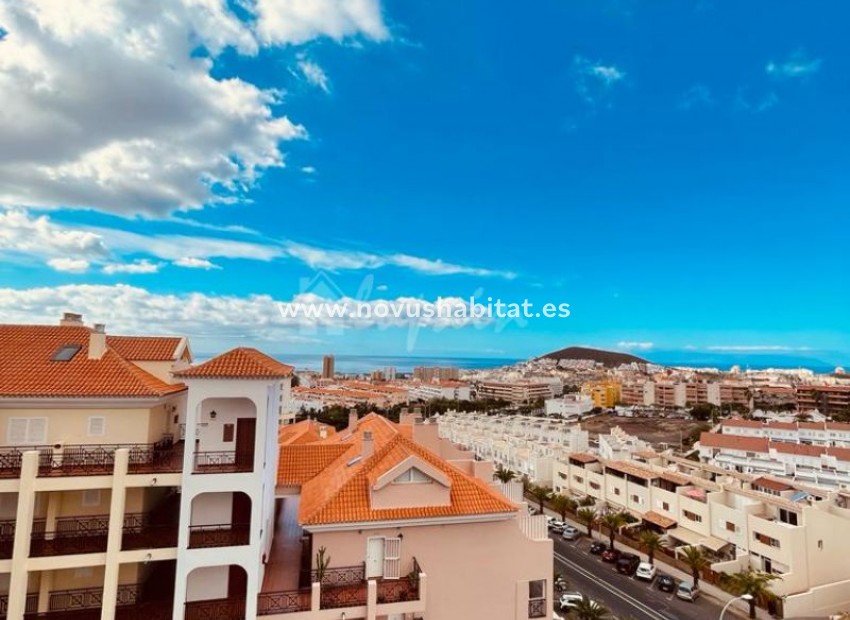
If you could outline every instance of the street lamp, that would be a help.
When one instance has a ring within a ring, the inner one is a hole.
[[[719,616],[719,620],[723,620],[724,615],[727,610],[735,601],[742,600],[749,602],[753,600],[754,597],[750,594],[746,593],[740,596],[730,599],[727,603],[723,608]]]

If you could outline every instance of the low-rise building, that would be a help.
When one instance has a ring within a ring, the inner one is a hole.
[[[576,420],[589,413],[594,409],[594,403],[590,395],[579,394],[566,394],[559,398],[544,400],[544,410],[547,416],[558,416],[562,418]]]
[[[423,400],[442,399],[468,401],[471,399],[471,389],[469,384],[463,382],[453,381],[436,381],[431,383],[417,382],[410,385],[407,388],[410,400],[422,399]]]

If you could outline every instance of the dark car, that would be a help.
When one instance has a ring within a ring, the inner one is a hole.
[[[601,555],[602,560],[606,562],[613,563],[617,561],[621,557],[621,552],[616,549],[606,549]]]
[[[671,593],[675,591],[676,587],[676,582],[674,578],[668,575],[658,574],[656,581],[656,585],[658,589],[662,591]]]
[[[589,553],[596,555],[600,555],[606,550],[607,546],[603,542],[599,541],[594,541],[589,548]]]
[[[622,553],[616,562],[616,570],[621,573],[632,576],[640,563],[640,559],[637,555],[630,553]]]

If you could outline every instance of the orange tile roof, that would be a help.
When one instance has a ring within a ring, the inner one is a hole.
[[[628,475],[647,480],[658,478],[661,474],[621,461],[612,461],[606,463],[606,469],[612,469],[619,471]]]
[[[111,336],[107,337],[107,345],[125,359],[132,361],[171,361],[176,359],[179,345],[185,341],[182,337],[120,336]]]
[[[316,442],[320,440],[336,433],[335,427],[323,424],[313,420],[304,420],[296,423],[280,427],[278,435],[278,442],[280,446],[293,445],[298,445]],[[324,429],[325,437],[321,437],[322,429]]]
[[[692,481],[687,476],[675,472],[665,471],[666,472],[661,472],[660,477],[663,479],[673,483],[682,485],[690,483]]]
[[[642,516],[643,520],[658,526],[664,529],[668,529],[678,523],[673,519],[660,514],[653,511],[649,511]]]
[[[752,480],[752,485],[779,492],[787,491],[793,489],[793,487],[786,483],[766,477],[760,477]]]
[[[580,452],[576,452],[568,455],[568,459],[574,460],[580,463],[588,464],[590,463],[597,462],[598,458],[594,455],[588,453]]]
[[[303,444],[282,446],[280,450],[277,478],[277,485],[302,485],[316,476],[323,471],[349,449],[349,444]]]
[[[345,523],[433,518],[517,512],[519,508],[480,480],[473,478],[416,443],[397,425],[376,414],[369,414],[360,420],[354,432],[342,432],[322,441],[319,445],[337,445],[346,450],[323,471],[302,486],[299,520],[303,526]],[[376,509],[371,508],[370,499],[371,481],[409,456],[416,456],[445,474],[451,480],[450,505]],[[372,434],[373,454],[365,459],[357,459],[363,452],[364,434],[367,430]]]
[[[704,432],[700,436],[700,445],[704,447],[721,448],[743,451],[759,452],[768,453],[769,439],[761,437],[745,437],[718,433]]]
[[[200,364],[174,373],[174,376],[186,378],[223,378],[246,379],[267,379],[288,377],[293,373],[293,367],[282,363],[254,348],[236,348]]]
[[[78,326],[0,325],[0,397],[13,398],[156,398],[186,390],[184,384],[168,384],[124,359],[119,353],[108,347],[100,359],[88,359],[88,348],[91,332],[90,328]],[[81,349],[68,361],[54,361],[50,358],[64,345],[77,345]]]
[[[765,425],[761,421],[755,420],[750,420],[738,418],[732,418],[734,419],[724,420],[720,426],[738,427],[747,428],[761,428]]]

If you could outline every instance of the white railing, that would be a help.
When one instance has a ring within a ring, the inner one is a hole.
[[[535,541],[548,540],[548,527],[545,515],[521,515],[518,518],[521,531],[529,539]]]
[[[520,503],[524,501],[523,494],[523,486],[521,481],[512,481],[510,482],[498,482],[497,484],[500,492],[508,499],[516,503]]]

